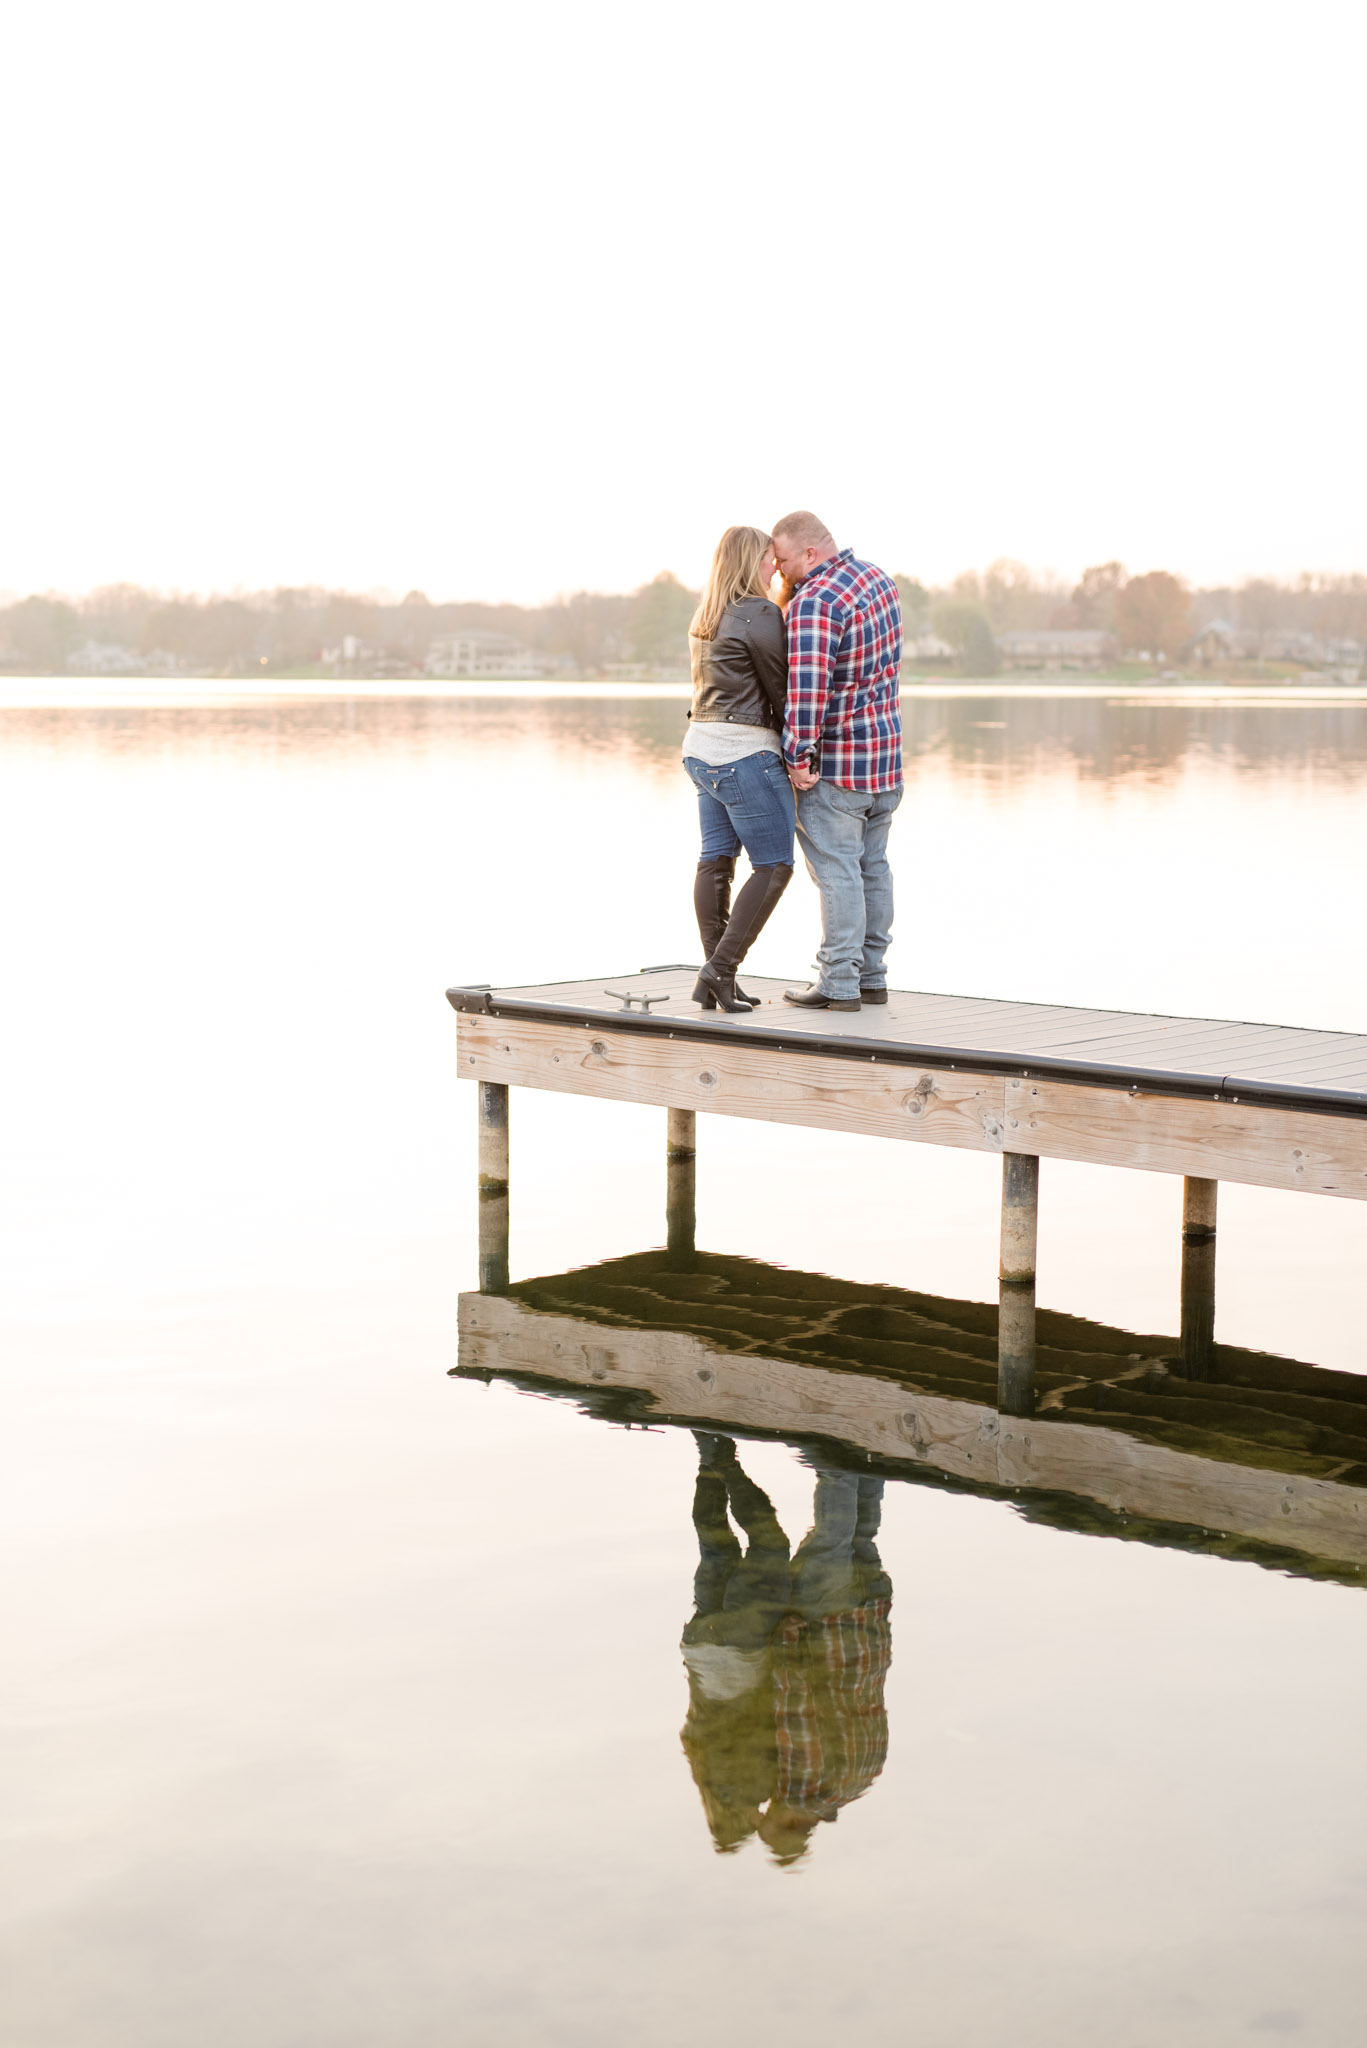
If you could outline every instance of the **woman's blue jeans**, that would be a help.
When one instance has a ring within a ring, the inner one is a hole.
[[[767,751],[746,756],[727,766],[714,767],[687,755],[683,764],[698,792],[702,860],[733,858],[744,848],[754,868],[795,865],[795,801],[782,758],[777,752]]]

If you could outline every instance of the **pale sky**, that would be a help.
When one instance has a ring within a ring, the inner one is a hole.
[[[4,410],[0,590],[81,589],[117,579],[202,591],[293,582],[535,601],[572,588],[628,589],[665,567],[695,581],[722,527],[810,505],[861,554],[932,581],[1005,554],[1066,575],[1108,557],[1205,580],[1367,567],[1363,260],[1367,10],[1360,0],[958,0],[893,6],[565,0],[327,0],[44,0],[8,16],[0,161],[7,198],[0,388]]]

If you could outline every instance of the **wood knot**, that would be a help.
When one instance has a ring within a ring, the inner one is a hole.
[[[904,1099],[904,1106],[908,1114],[914,1116],[921,1115],[934,1095],[938,1092],[936,1084],[932,1076],[924,1073],[919,1079],[914,1088]]]
[[[698,1079],[701,1085],[709,1087],[715,1086],[717,1081],[717,1076],[710,1071],[705,1070],[699,1073]]]
[[[909,1445],[916,1456],[923,1457],[928,1454],[929,1444],[922,1429],[918,1411],[912,1409],[903,1412],[896,1417],[898,1432]]]

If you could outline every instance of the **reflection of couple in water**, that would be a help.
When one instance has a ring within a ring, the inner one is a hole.
[[[693,1509],[700,1550],[694,1613],[682,1637],[691,1698],[682,1738],[715,1844],[725,1854],[757,1834],[782,1864],[801,1858],[814,1827],[867,1790],[883,1769],[888,1741],[883,1689],[889,1664],[891,1587],[875,1546],[884,1482],[818,1466],[812,1530],[793,1554],[768,1496],[743,1472],[730,1437],[695,1434],[701,1456]],[[746,1536],[744,1552],[731,1525],[731,1517]]]

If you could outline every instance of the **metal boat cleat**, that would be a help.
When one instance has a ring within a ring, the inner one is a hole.
[[[630,1012],[634,1005],[639,1003],[644,1014],[649,1017],[651,1005],[672,1000],[671,994],[649,995],[605,988],[604,993],[621,1000],[623,1010]]]

